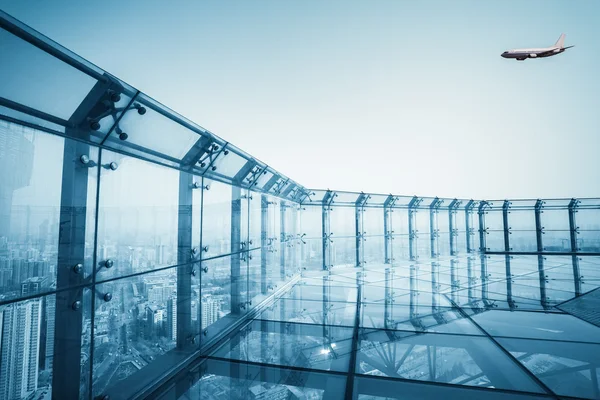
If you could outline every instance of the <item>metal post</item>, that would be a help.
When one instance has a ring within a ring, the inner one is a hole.
[[[268,236],[269,216],[268,209],[269,205],[268,199],[266,195],[262,194],[261,197],[261,266],[261,294],[267,294],[268,290],[268,268],[267,263],[269,255],[268,248]]]
[[[392,289],[393,287],[393,280],[392,282],[394,271],[390,268],[385,268],[385,296],[384,319],[384,327],[387,329],[393,329],[393,317],[392,313],[393,307],[393,302],[394,302]]]
[[[509,225],[508,217],[510,206],[511,203],[507,200],[506,199],[503,203],[502,211],[503,213],[503,223],[504,243],[504,247],[506,252],[510,252],[512,250],[510,246],[510,240],[509,236],[511,233],[511,228]]]
[[[472,225],[472,220],[473,210],[475,206],[475,200],[471,200],[466,203],[465,209],[465,219],[466,241],[467,253],[472,253],[474,249],[473,242],[474,229]]]
[[[286,257],[289,250],[287,239],[287,225],[286,220],[287,210],[289,206],[286,202],[282,201],[280,204],[280,228],[279,237],[280,249],[279,253],[280,265],[280,280],[285,282],[286,276]]]
[[[452,288],[451,295],[452,301],[456,302],[458,301],[458,297],[457,293],[460,287],[460,283],[458,279],[457,268],[458,260],[454,259],[451,259],[450,262],[451,287]]]
[[[487,305],[488,293],[488,280],[489,282],[487,263],[487,256],[481,253],[480,258],[480,268],[482,285],[481,288],[481,292],[482,302]]]
[[[450,256],[455,256],[458,254],[457,245],[458,229],[457,231],[456,224],[457,208],[460,206],[461,202],[455,198],[450,204],[448,209],[449,225]]]
[[[442,202],[437,196],[430,205],[430,237],[431,243],[430,254],[431,258],[435,258],[439,256],[439,235],[438,222],[437,218],[438,216],[439,210],[438,210]]]
[[[241,188],[237,186],[232,186],[231,215],[231,220],[230,251],[233,255],[230,258],[231,274],[230,278],[231,288],[231,314],[239,314],[242,301],[240,279],[241,281],[241,255],[238,254],[241,249]]]
[[[384,236],[385,234],[384,243],[384,259],[386,264],[392,264],[394,260],[393,255],[393,249],[392,242],[394,233],[392,223],[392,217],[391,213],[393,212],[392,208],[396,200],[395,196],[389,195],[384,204]]]
[[[481,253],[485,253],[487,251],[486,242],[486,238],[487,230],[485,226],[485,206],[489,204],[485,201],[481,201],[479,205],[478,211],[479,223],[480,248]]]
[[[468,290],[468,299],[470,304],[473,300],[474,296],[473,295],[473,288],[475,284],[475,279],[473,276],[473,269],[474,259],[472,256],[468,256],[467,259],[467,268]]]
[[[330,242],[331,244],[330,220],[331,204],[335,196],[333,192],[328,190],[325,195],[323,199],[322,208],[322,239],[323,261],[323,270],[329,270],[331,266],[331,249]]]
[[[356,247],[356,266],[360,267],[364,265],[364,241],[366,240],[365,236],[363,220],[364,208],[368,196],[363,193],[361,193],[355,203],[355,225]]]
[[[84,156],[89,158],[90,148],[87,144],[65,139],[62,175],[61,202],[57,274],[57,288],[65,288],[85,284],[84,275],[77,266],[84,264],[88,182],[88,174],[89,168],[80,161],[80,157]],[[86,381],[89,377],[82,377],[80,368],[83,318],[83,289],[56,293],[56,300],[54,348],[52,387],[52,397],[59,399],[75,399],[80,397],[80,389],[82,378]]]
[[[414,196],[411,200],[408,205],[408,211],[409,245],[409,256],[411,261],[416,261],[418,257],[417,252],[417,242],[416,217],[417,208],[420,202],[418,197]]]
[[[536,238],[537,252],[540,253],[544,251],[543,242],[543,228],[541,221],[541,215],[544,202],[539,199],[536,202],[534,210],[535,216],[536,234]],[[540,298],[542,306],[547,307],[546,279],[545,270],[544,266],[544,262],[545,258],[542,254],[538,254],[538,270],[539,276],[540,294]]]
[[[576,296],[579,296],[581,293],[581,278],[580,273],[579,258],[577,254],[580,250],[580,249],[577,243],[577,235],[579,232],[579,227],[577,226],[576,219],[577,208],[579,203],[579,200],[572,198],[568,206],[569,219],[570,231],[570,237],[571,251],[576,254],[572,254],[572,261],[574,281],[575,291]]]
[[[179,195],[177,257],[177,265],[184,265],[200,259],[201,249],[197,248],[193,250],[192,237],[192,220],[194,176],[186,172],[180,171],[179,176]],[[181,349],[187,347],[191,342],[191,302],[192,294],[191,290],[192,278],[192,274],[198,266],[195,262],[188,267],[177,268],[177,312],[177,348]]]

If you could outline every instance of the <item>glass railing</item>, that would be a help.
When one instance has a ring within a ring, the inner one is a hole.
[[[524,340],[541,339],[530,332],[514,335],[480,314],[494,308],[509,312],[564,313],[555,307],[600,286],[600,199],[507,200],[493,201],[308,189],[0,11],[0,265],[0,399],[226,398],[395,398],[399,390],[411,398],[444,396],[537,396],[543,398],[563,395],[589,397],[598,393],[595,363],[582,356],[558,365],[542,345],[534,368]],[[586,390],[564,389],[543,365],[543,361],[577,374]],[[596,354],[598,342],[571,332],[590,354]],[[560,318],[533,323],[531,329],[551,331]],[[566,357],[567,348],[552,357]]]

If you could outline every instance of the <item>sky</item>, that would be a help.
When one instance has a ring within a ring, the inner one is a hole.
[[[308,188],[480,199],[599,197],[600,159],[596,155],[600,146],[600,23],[600,0],[417,1],[385,0],[228,1],[138,1],[0,0],[1,9]],[[552,46],[564,31],[567,45],[576,46],[559,56],[521,62],[500,57],[501,52],[513,48]]]

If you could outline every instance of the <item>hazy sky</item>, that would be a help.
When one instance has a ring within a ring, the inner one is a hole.
[[[472,198],[599,197],[600,159],[596,156],[600,147],[600,0],[426,1],[290,1],[94,1],[0,0],[0,8],[307,187],[401,194]],[[564,31],[567,45],[577,46],[555,57],[519,62],[499,57],[505,49],[551,46]]]

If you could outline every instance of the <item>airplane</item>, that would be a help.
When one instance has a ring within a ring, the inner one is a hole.
[[[563,32],[558,40],[553,46],[545,48],[515,49],[503,52],[501,55],[504,58],[513,58],[519,61],[522,61],[528,58],[542,58],[557,55],[574,46],[570,46],[564,47],[565,34]]]

